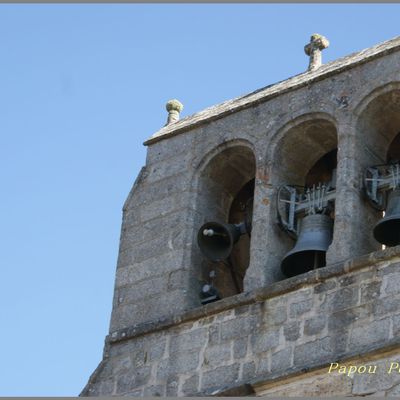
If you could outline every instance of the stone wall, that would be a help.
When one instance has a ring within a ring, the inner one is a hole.
[[[305,397],[322,396],[364,396],[399,396],[400,392],[400,353],[398,349],[380,352],[366,356],[354,358],[343,363],[333,363],[327,367],[319,370],[285,379],[278,382],[258,385],[254,389],[257,396],[284,396],[288,397],[297,396]]]
[[[169,125],[148,142],[147,160],[124,205],[110,332],[106,340],[103,359],[84,390],[82,395],[181,395],[275,393],[294,393],[301,385],[292,384],[291,379],[315,379],[312,390],[322,394],[337,385],[346,394],[390,392],[392,386],[366,383],[368,390],[361,389],[363,376],[354,375],[342,384],[323,372],[331,362],[369,361],[376,356],[383,364],[386,352],[399,350],[400,312],[398,307],[400,294],[399,247],[377,252],[381,247],[372,237],[372,228],[382,214],[370,207],[363,194],[363,169],[376,162],[385,162],[392,140],[400,131],[400,39],[387,46],[381,46],[322,67],[315,72],[309,72]],[[337,173],[333,241],[327,253],[327,267],[288,279],[280,272],[280,262],[295,243],[277,225],[276,194],[281,184],[300,184],[318,159],[337,148]],[[244,292],[201,307],[199,292],[206,261],[195,242],[201,224],[214,219],[227,223],[227,208],[243,183],[255,177],[250,260],[244,279]]]
[[[282,380],[309,371],[327,369],[329,364],[335,362],[351,364],[351,360],[362,355],[365,362],[376,353],[394,349],[400,353],[400,310],[398,306],[400,299],[400,247],[374,253],[351,262],[330,266],[273,284],[250,294],[246,293],[228,298],[171,318],[118,331],[108,337],[103,361],[88,383],[82,395],[100,395],[162,396],[218,394],[223,395],[233,390],[240,394],[259,392],[263,394],[296,393],[292,386]],[[392,377],[387,378],[393,385],[372,383],[370,375],[355,374],[350,383],[343,383],[343,394],[364,394],[388,389],[400,380]],[[323,395],[327,382],[319,387],[317,379],[312,386],[314,395]],[[322,380],[329,379],[322,373]]]
[[[244,279],[244,291],[251,291],[285,278],[279,268],[283,257],[295,244],[276,224],[276,192],[279,185],[300,182],[304,174],[320,156],[337,146],[337,193],[333,241],[327,254],[328,263],[332,264],[379,249],[379,245],[372,237],[372,228],[380,215],[364,200],[362,192],[362,169],[372,160],[368,155],[383,124],[377,124],[366,131],[363,127],[371,119],[364,110],[375,110],[379,115],[387,102],[392,114],[400,107],[395,95],[400,79],[400,52],[395,52],[346,70],[340,70],[326,79],[314,80],[308,85],[285,91],[253,106],[194,127],[186,132],[153,142],[149,145],[146,164],[136,182],[124,206],[123,218],[110,332],[133,325],[176,314],[199,306],[200,280],[205,261],[196,244],[197,232],[200,226],[211,219],[220,220],[232,194],[217,195],[229,189],[229,185],[217,188],[212,176],[222,179],[215,171],[223,167],[223,158],[218,155],[240,153],[243,148],[254,155],[256,163],[252,239],[250,245],[250,263]],[[238,171],[232,168],[231,177],[227,172],[222,178],[228,182],[233,181]],[[245,169],[246,163],[239,161],[238,169]],[[384,142],[386,147],[390,141],[387,137]],[[372,136],[368,142],[365,135]],[[339,101],[345,95],[346,101]]]

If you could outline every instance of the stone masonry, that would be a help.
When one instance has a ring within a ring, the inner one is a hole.
[[[110,332],[106,338],[103,359],[80,394],[86,396],[115,395],[144,396],[243,395],[394,395],[400,393],[400,372],[387,374],[387,365],[400,360],[400,246],[382,250],[372,235],[372,228],[383,215],[371,207],[363,193],[363,170],[369,166],[385,162],[392,143],[400,131],[400,37],[310,70],[287,80],[207,109],[197,114],[179,120],[180,105],[164,127],[147,141],[147,159],[124,205]],[[280,269],[282,258],[294,245],[294,241],[277,226],[276,189],[286,183],[302,185],[308,172],[320,158],[336,149],[337,155],[333,240],[327,252],[327,266],[286,280]],[[255,178],[249,263],[243,279],[243,291],[206,305],[201,305],[199,294],[208,264],[197,245],[197,232],[202,224],[211,220],[228,221],[228,210],[240,188]],[[346,365],[378,365],[376,374],[327,372],[331,363]]]

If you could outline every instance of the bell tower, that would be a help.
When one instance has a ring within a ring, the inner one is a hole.
[[[400,393],[399,374],[386,375],[388,368],[400,358],[400,273],[398,268],[400,257],[400,132],[400,37],[326,64],[322,64],[322,52],[330,44],[323,35],[313,34],[305,49],[309,62],[304,72],[286,80],[182,118],[183,104],[175,99],[167,102],[167,124],[147,140],[147,159],[124,204],[110,330],[105,342],[103,358],[80,395],[87,396],[254,396],[317,396],[390,395]],[[377,367],[374,377],[364,373],[370,365]],[[352,365],[352,373],[344,373]]]

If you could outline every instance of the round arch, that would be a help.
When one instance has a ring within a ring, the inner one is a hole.
[[[237,224],[243,221],[251,205],[254,194],[254,185],[256,169],[256,160],[252,146],[247,140],[233,140],[219,145],[206,154],[198,164],[196,170],[196,179],[192,180],[197,195],[195,208],[200,215],[200,224],[197,228],[196,233],[202,224],[213,221],[224,224]],[[247,233],[239,238],[228,258],[221,262],[211,261],[198,252],[197,239],[197,234],[194,240],[193,247],[197,249],[194,253],[198,262],[198,279],[203,283],[211,283],[217,290],[221,298],[227,297],[243,291],[243,279],[250,261],[250,237]],[[210,278],[210,271],[215,273],[216,277]]]

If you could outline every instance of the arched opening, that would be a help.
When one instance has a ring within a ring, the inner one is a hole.
[[[305,187],[311,187],[320,183],[327,183],[332,182],[333,185],[336,178],[335,174],[337,163],[337,149],[335,149],[330,151],[323,156],[311,167],[306,176],[305,181]]]
[[[400,133],[399,131],[392,141],[387,152],[386,161],[388,163],[395,163],[400,161]]]
[[[361,142],[363,153],[363,163],[365,167],[376,164],[383,164],[387,162],[388,158],[398,151],[400,139],[395,139],[400,131],[400,89],[395,89],[382,94],[374,98],[365,108],[361,114],[358,122],[357,129],[361,136]]]
[[[395,88],[372,98],[360,115],[357,125],[357,131],[360,136],[361,152],[361,165],[364,171],[368,168],[377,165],[391,164],[400,161],[400,89]],[[365,217],[365,221],[366,251],[374,251],[383,247],[381,237],[385,236],[385,225],[379,224],[383,217],[388,218],[388,208],[385,212],[373,202],[372,203],[376,208],[370,206],[372,202],[364,202],[362,206]],[[385,191],[383,196],[385,208],[388,202],[388,196],[391,191]],[[369,194],[368,182],[365,182],[368,198]],[[385,167],[377,167],[381,170],[385,170]]]
[[[197,204],[197,209],[201,214],[199,230],[195,246],[202,251],[196,253],[198,260],[198,277],[202,288],[208,284],[211,288],[209,292],[200,290],[200,297],[203,304],[208,303],[207,299],[216,300],[237,294],[243,291],[243,281],[250,259],[250,248],[252,205],[254,190],[256,164],[254,154],[249,147],[242,145],[232,145],[222,150],[211,159],[202,170],[200,174]],[[239,226],[243,229],[234,240],[225,229],[232,229]],[[201,228],[206,224],[207,233]]]
[[[325,254],[332,240],[334,215],[334,201],[327,201],[327,194],[336,187],[337,143],[337,132],[333,123],[325,119],[318,118],[305,121],[288,130],[282,139],[275,160],[277,175],[276,186],[288,185],[296,189],[296,210],[293,215],[293,201],[289,202],[290,198],[289,192],[278,191],[277,209],[283,231],[278,234],[275,240],[279,242],[280,266],[284,277],[294,276],[325,265],[326,261]],[[314,199],[321,199],[322,208],[316,207]],[[304,205],[302,209],[299,205],[300,200]],[[288,194],[282,197],[282,193]],[[289,219],[292,218],[293,225]],[[285,223],[281,222],[286,218]]]

